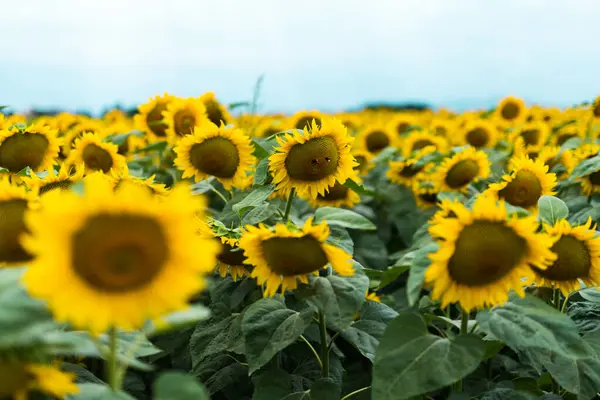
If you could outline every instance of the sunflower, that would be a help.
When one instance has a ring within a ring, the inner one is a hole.
[[[0,266],[20,266],[26,264],[32,260],[32,255],[23,248],[19,240],[21,235],[27,231],[24,219],[26,211],[35,205],[35,194],[26,190],[25,186],[18,186],[9,182],[9,177],[2,177],[0,180]]]
[[[328,264],[339,274],[345,276],[352,276],[354,272],[351,255],[341,249],[324,242],[330,234],[328,224],[324,221],[317,225],[313,225],[311,217],[305,223],[302,229],[292,229],[283,224],[279,223],[272,229],[261,224],[257,227],[247,225],[238,245],[243,249],[248,263],[254,266],[251,276],[255,278],[260,285],[266,284],[264,296],[272,297],[280,287],[283,294],[286,289],[293,290],[297,288],[297,281],[307,284],[309,275],[318,275],[320,269],[326,268]]]
[[[523,145],[527,148],[529,147],[538,148],[544,145],[546,142],[550,133],[550,130],[547,124],[542,122],[532,122],[530,123],[526,123],[511,133],[509,137],[512,141],[519,140],[523,141]]]
[[[333,186],[329,187],[324,195],[318,194],[316,198],[309,197],[305,199],[313,208],[324,207],[342,207],[353,208],[356,204],[360,203],[360,196],[355,192],[343,184],[336,182]],[[355,175],[348,178],[360,183],[361,180],[359,176],[355,174]]]
[[[458,130],[458,134],[454,143],[460,145],[467,144],[477,149],[486,148],[493,148],[497,143],[499,134],[497,126],[491,121],[487,119],[476,118],[468,120],[461,129]]]
[[[283,130],[279,123],[279,121],[275,119],[266,117],[255,127],[253,136],[258,137],[268,137]]]
[[[594,100],[592,104],[590,109],[591,111],[592,118],[598,121],[599,119],[600,121],[600,96],[597,96]]]
[[[520,218],[508,215],[504,201],[498,202],[491,196],[478,196],[471,211],[461,205],[451,207],[456,217],[440,218],[428,229],[440,246],[439,250],[429,256],[432,262],[425,273],[425,283],[432,287],[431,297],[435,300],[441,300],[441,307],[457,302],[468,312],[474,309],[503,304],[508,300],[509,291],[513,289],[519,296],[524,297],[523,278],[531,279],[535,276],[529,265],[544,269],[556,259],[556,255],[550,250],[553,241],[549,236],[536,232],[538,225],[534,216]]]
[[[171,143],[175,143],[182,137],[193,133],[194,128],[200,125],[207,120],[206,108],[201,100],[194,98],[188,98],[184,99],[176,99],[169,103],[167,110],[163,112],[164,121],[167,125],[166,133]]]
[[[207,120],[199,126],[195,127],[193,133],[182,138],[174,149],[177,156],[174,162],[175,166],[184,173],[182,178],[193,177],[196,183],[213,175],[229,191],[232,187],[241,188],[247,181],[247,171],[251,170],[255,162],[253,154],[254,149],[251,140],[242,130],[235,128],[229,128],[224,125],[218,126]]]
[[[301,111],[294,114],[286,120],[285,126],[289,129],[296,129],[303,130],[308,129],[310,130],[313,124],[313,119],[318,127],[320,127],[323,116],[321,112],[312,110],[314,111]]]
[[[147,178],[142,178],[130,175],[128,167],[119,171],[111,170],[110,177],[113,181],[115,191],[116,190],[126,183],[136,185],[146,190],[153,195],[160,196],[166,196],[169,192],[164,184],[155,183],[155,174]]]
[[[455,131],[456,127],[456,122],[452,120],[440,118],[436,118],[432,121],[428,127],[429,131],[438,136],[446,137],[446,138],[450,137],[453,132]]]
[[[214,125],[220,126],[222,123],[226,125],[230,123],[231,119],[231,116],[228,111],[216,98],[213,92],[207,92],[200,97],[200,101],[204,104],[206,112],[207,117]]]
[[[79,389],[75,382],[76,375],[74,373],[64,372],[60,370],[57,365],[51,365],[31,363],[20,361],[0,361],[0,398],[10,398],[16,400],[27,400],[29,392],[40,392],[61,399],[70,394],[74,394],[79,393]]]
[[[247,260],[242,249],[239,246],[239,239],[223,237],[220,236],[221,250],[217,256],[218,265],[217,266],[217,270],[220,276],[224,278],[229,274],[234,282],[251,274],[251,266],[247,264]]]
[[[434,207],[438,204],[437,196],[440,191],[440,184],[431,180],[431,172],[435,166],[431,164],[425,168],[423,172],[417,176],[411,187],[417,207],[421,209],[429,209]]]
[[[0,167],[7,168],[11,173],[16,173],[27,167],[35,172],[50,168],[53,164],[59,152],[59,141],[56,136],[56,131],[46,126],[36,124],[21,130],[15,127],[9,130],[0,130]]]
[[[121,110],[117,108],[116,108],[109,110],[102,115],[102,120],[109,124],[122,123],[128,120],[128,118],[126,114]]]
[[[62,158],[67,158],[69,155],[73,147],[76,140],[81,138],[86,133],[94,133],[103,138],[105,136],[102,132],[106,127],[99,121],[85,118],[77,121],[64,136],[62,139],[61,154],[60,154]]]
[[[495,110],[495,117],[498,122],[505,126],[514,126],[520,124],[525,120],[527,114],[527,110],[523,100],[512,96],[508,96],[499,102]]]
[[[438,209],[432,217],[431,216],[430,223],[432,225],[437,224],[445,219],[452,218],[457,218],[458,213],[454,212],[454,208],[457,207],[462,210],[463,205],[457,197],[453,199],[443,199],[439,202],[437,204]]]
[[[400,161],[389,161],[389,168],[385,176],[393,183],[406,186],[411,188],[418,175],[424,170],[424,166],[417,165],[419,158],[412,158]]]
[[[417,155],[423,155],[437,151],[443,153],[447,152],[448,143],[445,137],[441,137],[426,131],[421,131],[417,130],[409,133],[402,141],[401,147],[403,156],[407,158],[410,157],[414,152]]]
[[[197,227],[195,220],[206,206],[203,198],[191,195],[188,186],[177,186],[164,199],[159,199],[137,185],[126,184],[114,191],[109,180],[97,173],[87,177],[84,183],[86,195],[82,197],[72,192],[52,191],[41,199],[42,208],[25,216],[31,233],[23,238],[23,244],[36,258],[24,275],[23,282],[28,292],[33,296],[47,301],[57,321],[67,322],[79,329],[87,329],[97,335],[112,327],[132,330],[140,328],[147,320],[157,318],[169,312],[185,308],[190,297],[206,286],[201,275],[210,272],[214,266],[219,248],[215,242],[196,235]]]
[[[398,113],[391,118],[388,123],[388,127],[389,131],[394,132],[398,138],[404,135],[412,128],[421,126],[419,119],[415,115],[406,113]]]
[[[30,190],[37,195],[43,195],[46,193],[55,189],[64,190],[69,190],[73,184],[81,180],[83,177],[85,167],[82,163],[74,168],[63,163],[58,171],[58,172],[53,168],[49,168],[43,176],[40,176],[34,173],[21,179]]]
[[[502,182],[490,184],[485,193],[504,200],[511,205],[523,208],[532,211],[536,211],[539,198],[544,195],[552,195],[556,193],[553,190],[556,185],[556,174],[548,172],[548,167],[540,160],[534,161],[526,157],[511,160],[512,169],[510,174],[502,176]]]
[[[341,114],[336,116],[342,123],[345,127],[346,126],[349,132],[356,132],[361,126],[362,125],[362,121],[360,117],[356,114],[352,113],[343,113]]]
[[[118,154],[131,158],[132,158],[134,151],[147,145],[147,137],[141,137],[135,134],[129,134],[122,143],[118,144]],[[127,122],[118,122],[107,127],[99,132],[99,136],[104,140],[110,139],[110,136],[126,134],[134,130],[132,126]]]
[[[367,151],[372,155],[377,154],[388,147],[395,147],[398,141],[396,135],[384,125],[379,123],[366,125],[359,133],[356,138],[356,147]]]
[[[543,270],[534,267],[533,269],[537,276],[535,281],[537,285],[558,288],[566,297],[571,292],[579,289],[581,280],[588,286],[594,287],[600,285],[600,236],[596,236],[595,226],[592,226],[592,220],[590,216],[586,224],[574,227],[566,220],[559,220],[552,226],[544,225],[545,231],[555,241],[551,249],[558,257],[547,269]]]
[[[445,159],[433,173],[431,180],[440,184],[440,191],[453,191],[466,192],[469,185],[481,179],[485,179],[489,177],[491,164],[485,152],[476,149],[472,147],[467,148]]]
[[[279,145],[269,159],[269,167],[277,190],[286,198],[293,187],[299,196],[315,198],[319,195],[325,195],[326,190],[337,182],[343,183],[350,177],[354,175],[353,168],[358,164],[351,154],[351,146],[354,139],[348,135],[346,127],[336,118],[323,118],[319,127],[314,120],[310,132],[306,127],[302,132],[283,135],[276,138]]]
[[[358,164],[353,169],[358,172],[359,175],[363,175],[367,174],[370,169],[374,166],[371,162],[373,155],[367,151],[363,150],[359,148],[353,148],[352,155],[355,159]]]
[[[127,167],[124,156],[118,154],[118,146],[114,144],[102,141],[97,134],[87,133],[80,138],[76,140],[74,147],[64,164],[71,166],[84,164],[85,168],[85,173],[92,171],[100,171],[107,173],[112,170],[120,171]]]
[[[155,139],[166,139],[167,134],[166,132],[167,126],[163,114],[167,109],[168,105],[177,98],[166,93],[162,96],[158,95],[152,98],[147,102],[138,106],[138,114],[134,116],[134,122],[136,129],[145,132],[150,135]]]
[[[535,161],[539,161],[548,167],[549,172],[556,164],[560,163],[559,151],[560,153],[560,147],[556,146],[547,146],[532,148],[525,148],[525,146],[515,146],[513,157],[509,160],[508,167],[510,170],[515,169],[515,162],[523,157],[527,157]]]
[[[551,135],[549,142],[554,145],[561,146],[565,143],[570,139],[575,138],[585,138],[586,128],[583,124],[579,123],[572,123],[561,128],[556,132]]]

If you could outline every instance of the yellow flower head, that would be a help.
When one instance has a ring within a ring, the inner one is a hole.
[[[574,227],[570,225],[568,221],[564,220],[557,221],[554,226],[544,225],[545,230],[554,241],[551,250],[557,255],[557,259],[546,269],[533,268],[536,274],[536,284],[540,286],[548,286],[560,289],[562,293],[566,296],[571,292],[579,289],[581,280],[588,286],[598,286],[600,282],[600,237],[596,236],[595,226],[592,228],[592,221],[590,216],[586,224]]]
[[[294,114],[285,121],[285,129],[289,129],[310,130],[313,125],[313,119],[315,124],[319,127],[321,126],[321,119],[323,118],[323,114],[318,111],[315,110],[311,111],[300,111]]]
[[[330,234],[326,221],[314,226],[310,217],[301,230],[292,230],[285,225],[278,223],[273,229],[260,224],[259,227],[247,226],[239,242],[239,247],[243,249],[248,263],[254,266],[251,276],[255,278],[260,285],[265,285],[265,296],[269,297],[274,296],[280,286],[282,294],[286,289],[295,290],[299,281],[307,284],[309,275],[318,275],[319,270],[330,264],[339,275],[350,276],[355,273],[351,262],[352,256],[341,249],[324,242]]]
[[[522,144],[527,148],[539,148],[543,146],[548,139],[550,132],[549,126],[543,122],[531,122],[524,124],[509,135],[511,142],[518,140],[522,141]]]
[[[461,145],[469,145],[477,149],[488,148],[494,148],[499,138],[499,134],[497,125],[492,120],[477,118],[473,119],[467,120],[464,126],[458,130],[454,144]]]
[[[207,118],[214,124],[218,126],[222,124],[226,125],[230,123],[232,119],[226,107],[223,106],[216,98],[214,92],[207,92],[200,97],[200,99],[205,106]]]
[[[389,168],[385,176],[393,183],[404,186],[411,187],[415,181],[424,170],[426,165],[419,165],[420,158],[411,158],[400,161],[389,161]]]
[[[519,296],[524,297],[523,285],[535,276],[530,266],[545,270],[557,257],[550,249],[554,241],[546,234],[536,233],[538,225],[534,216],[519,218],[514,215],[508,215],[504,201],[497,202],[493,197],[481,195],[477,198],[471,210],[457,204],[452,206],[453,216],[436,219],[429,229],[432,237],[436,238],[440,248],[429,256],[432,262],[425,273],[425,281],[432,289],[432,299],[441,301],[442,308],[451,303],[459,303],[465,311],[502,304],[508,300],[509,290],[514,290]]]
[[[6,362],[0,362],[0,398],[9,398],[17,400],[27,399],[29,391],[38,391],[61,399],[70,394],[75,394],[79,392],[79,388],[75,383],[75,374],[61,371],[58,366],[41,364],[28,363],[20,361],[10,361]]]
[[[432,133],[425,131],[416,130],[409,133],[406,137],[402,139],[401,144],[402,155],[406,158],[410,158],[413,152],[415,156],[421,156],[435,152],[445,153],[448,149],[448,143],[445,137],[438,136]]]
[[[490,184],[485,193],[504,200],[511,205],[521,207],[530,211],[535,211],[537,208],[537,203],[540,197],[544,195],[552,195],[556,193],[553,190],[556,185],[556,174],[548,172],[548,166],[544,164],[541,160],[534,161],[526,157],[511,160],[512,169],[511,173],[502,177],[502,181],[498,183]]]
[[[163,114],[167,109],[168,105],[177,98],[166,93],[162,96],[158,95],[152,98],[147,102],[138,106],[138,114],[134,116],[134,122],[136,129],[145,132],[153,138],[153,140],[165,140],[167,137],[167,125]]]
[[[356,138],[356,148],[367,151],[371,155],[377,154],[388,147],[395,147],[398,143],[398,136],[387,126],[380,123],[375,124],[370,124],[365,126],[358,134]]]
[[[26,211],[35,206],[35,193],[29,191],[23,186],[18,186],[10,182],[7,176],[0,178],[0,266],[24,266],[32,260],[32,255],[20,244],[20,236],[27,231],[25,224],[24,218]]]
[[[76,140],[75,145],[69,156],[65,162],[66,165],[73,166],[84,164],[86,174],[95,171],[101,171],[106,174],[112,170],[120,171],[126,168],[126,164],[125,159],[122,155],[118,154],[118,146],[114,144],[102,141],[98,134],[86,133],[81,138]]]
[[[329,187],[324,195],[318,194],[316,198],[306,197],[305,199],[313,208],[324,207],[336,207],[340,208],[342,207],[353,208],[356,204],[360,203],[360,195],[343,184],[336,182],[333,186]],[[356,173],[349,178],[358,183],[361,181],[360,177]]]
[[[488,178],[490,174],[490,162],[485,152],[476,149],[472,147],[467,148],[444,160],[432,174],[431,180],[440,184],[440,191],[451,191],[466,192],[469,185],[479,180]]]
[[[85,167],[82,163],[74,168],[63,163],[61,164],[58,172],[53,168],[49,168],[42,177],[34,173],[26,177],[22,177],[22,180],[31,191],[37,195],[41,196],[54,189],[69,190],[73,184],[81,180],[83,177]]]
[[[213,269],[219,249],[218,243],[198,236],[196,219],[203,211],[206,202],[202,197],[192,196],[187,185],[174,187],[166,198],[159,199],[137,185],[125,184],[114,192],[111,182],[98,172],[84,178],[85,196],[79,196],[73,192],[53,191],[41,198],[41,208],[26,215],[26,224],[30,232],[22,238],[22,244],[35,258],[23,276],[23,284],[30,295],[46,301],[56,320],[99,334],[112,327],[130,330],[140,329],[145,322],[186,307],[189,299],[206,286],[202,276]]]
[[[512,96],[508,96],[500,101],[495,110],[495,119],[504,126],[517,126],[525,121],[527,113],[527,109],[523,100]]]
[[[50,168],[52,167],[59,152],[60,142],[57,136],[57,132],[47,126],[36,124],[21,130],[15,127],[9,130],[0,130],[0,167],[6,168],[13,173],[17,173],[27,167],[35,172]]]
[[[346,127],[336,119],[323,117],[320,127],[314,121],[310,132],[306,127],[302,132],[277,136],[279,146],[275,148],[275,153],[269,157],[269,168],[278,192],[283,196],[287,197],[293,187],[300,196],[314,198],[320,195],[325,195],[326,190],[337,182],[342,184],[350,177],[354,175],[353,169],[358,164],[351,154],[351,146],[354,139],[348,135]]]
[[[254,150],[250,138],[240,129],[227,127],[223,124],[219,127],[207,120],[195,128],[193,133],[181,139],[173,151],[178,155],[174,162],[176,167],[183,172],[183,178],[193,177],[196,182],[213,176],[222,183],[225,188],[229,191],[232,187],[241,188],[247,185],[247,171],[251,170],[255,163]]]
[[[164,184],[155,183],[155,174],[147,178],[142,178],[130,175],[128,167],[120,171],[111,170],[109,178],[113,180],[114,190],[120,188],[124,183],[136,185],[146,190],[153,195],[160,196],[166,196],[169,192]]]
[[[413,114],[409,113],[397,113],[389,119],[388,125],[388,129],[392,132],[394,132],[398,138],[403,136],[408,133],[411,128],[417,127],[421,127],[421,122],[418,117]]]
[[[206,110],[204,104],[201,100],[194,98],[187,98],[185,99],[175,99],[168,104],[166,111],[163,111],[164,120],[167,125],[166,133],[169,140],[174,145],[180,138],[193,133],[194,129],[207,121]]]

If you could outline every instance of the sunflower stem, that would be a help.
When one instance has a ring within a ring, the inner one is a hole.
[[[341,400],[346,400],[353,396],[362,392],[370,389],[371,387],[372,386],[367,386],[354,391],[341,398]]]
[[[468,327],[469,317],[469,313],[467,312],[463,309],[461,309],[461,324],[460,333],[463,334],[468,334]]]
[[[561,310],[560,305],[560,292],[558,289],[554,288],[553,291],[553,301],[552,301],[555,308],[560,311]]]
[[[288,222],[292,204],[295,194],[295,190],[293,187],[290,192],[287,200],[283,219],[284,223]]]
[[[319,326],[321,346],[322,375],[326,378],[329,377],[329,349],[327,343],[327,339],[326,322],[324,313],[321,309],[319,312]]]
[[[570,294],[570,292],[565,298],[560,309],[561,313],[563,313],[565,312],[568,301]]]
[[[112,391],[117,392],[119,391],[119,381],[118,377],[119,373],[118,369],[117,348],[117,330],[113,326],[108,333],[109,337],[109,351],[107,363],[107,380]]]

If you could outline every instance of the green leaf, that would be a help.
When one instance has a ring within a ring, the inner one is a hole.
[[[321,207],[315,211],[315,222],[324,220],[327,221],[328,225],[335,225],[350,229],[369,230],[375,230],[376,227],[373,223],[363,216],[355,212],[349,210],[331,207]]]
[[[571,174],[570,178],[576,178],[580,177],[587,176],[599,170],[600,170],[600,155],[597,155],[591,158],[586,159],[577,165],[573,170]]]
[[[165,372],[158,377],[154,384],[154,400],[187,400],[191,399],[198,400],[210,400],[209,394],[206,388],[192,376],[179,372]]]
[[[403,265],[401,266],[393,266],[389,267],[384,271],[379,288],[382,288],[396,281],[396,279],[406,272],[410,270],[410,265]]]
[[[383,336],[378,347],[373,368],[373,380],[372,397],[381,400],[399,400],[406,399],[447,386],[461,379],[475,370],[482,360],[485,352],[484,342],[476,335],[459,335],[452,340],[429,334],[425,322],[420,315],[409,312],[401,314],[390,323]]]
[[[262,186],[255,189],[251,192],[242,200],[236,204],[232,205],[232,210],[240,215],[243,215],[244,210],[258,206],[263,204],[275,189],[275,186],[270,184],[271,185]]]
[[[353,241],[351,237],[346,229],[338,226],[330,226],[330,236],[326,239],[326,243],[333,245],[343,250],[352,255],[354,252],[354,245]]]
[[[2,111],[4,109],[10,107],[7,105],[3,105],[1,106],[0,107],[0,111]]]
[[[313,310],[309,308],[304,309],[300,312],[288,309],[283,303],[271,298],[264,298],[254,303],[246,310],[242,322],[242,330],[245,342],[245,350],[249,365],[249,372],[253,373],[268,362],[279,352],[297,340],[312,321]]]
[[[540,197],[538,201],[539,217],[541,221],[551,225],[553,225],[559,220],[567,218],[569,214],[569,210],[565,202],[558,198],[557,197],[544,195]]]
[[[254,151],[253,155],[258,159],[261,160],[269,157],[270,153],[257,141],[253,139],[252,138],[252,143],[254,147]]]
[[[278,369],[270,369],[255,375],[252,379],[254,390],[252,400],[278,400],[283,398],[290,393],[292,386],[291,377],[286,371]]]
[[[77,385],[80,391],[78,394],[65,396],[67,400],[135,400],[135,398],[123,392],[114,392],[109,386],[105,385],[98,384],[92,383],[84,383]]]
[[[241,316],[229,316],[221,320],[213,319],[204,322],[197,325],[190,339],[190,349],[193,366],[196,366],[208,358],[223,352],[228,351],[236,346],[236,342],[241,338],[242,334],[240,330],[241,326]]]
[[[416,251],[414,257],[411,267],[409,271],[409,275],[406,287],[409,305],[413,306],[418,302],[423,284],[424,280],[425,272],[431,263],[431,261],[428,256],[439,249],[439,245],[436,243],[432,243],[425,246]]]
[[[381,303],[369,301],[365,302],[360,312],[360,319],[352,323],[350,327],[341,332],[341,336],[356,348],[367,358],[373,362],[375,358],[375,354],[376,350],[379,345],[379,341],[390,321],[397,317],[398,313],[386,305]]]
[[[144,137],[144,132],[138,131],[139,130],[134,130],[129,132],[120,134],[113,134],[108,136],[103,139],[104,142],[109,142],[114,144],[119,145],[123,144],[127,139],[130,136]]]
[[[135,154],[139,153],[150,152],[160,152],[164,151],[167,147],[169,142],[165,141],[158,141],[160,142],[155,142],[148,145],[144,147],[138,149],[134,151]]]
[[[537,396],[523,391],[517,390],[513,388],[503,387],[497,387],[492,390],[485,393],[481,399],[484,400],[536,400],[541,398]]]
[[[368,189],[352,180],[353,179],[347,179],[343,186],[345,186],[355,192],[361,195],[371,196],[377,198],[381,198],[381,196],[375,191]]]
[[[208,192],[218,190],[210,183],[214,180],[213,176],[209,178],[198,182],[193,184],[190,189],[192,194],[203,194]]]
[[[246,101],[242,101],[240,102],[229,103],[228,108],[230,110],[233,110],[242,107],[246,107],[250,106],[250,102]]]
[[[256,170],[254,174],[254,185],[262,185],[266,183],[269,177],[269,161],[268,157],[264,157],[257,165]]]
[[[316,291],[316,295],[309,300],[320,309],[324,311],[328,326],[337,331],[342,331],[349,326],[365,301],[365,295],[368,289],[369,281],[368,277],[360,270],[355,270],[355,275],[348,277],[343,277],[335,275],[330,275],[326,277],[318,277],[313,281],[312,286]]]
[[[31,175],[31,168],[28,166],[21,170],[15,175],[19,176],[23,176],[27,177]]]
[[[341,387],[331,378],[320,378],[313,383],[310,389],[310,400],[326,400],[341,399]]]
[[[273,204],[264,203],[253,208],[243,216],[241,226],[251,225],[255,225],[266,220],[278,212],[278,207]]]
[[[145,331],[146,335],[150,336],[163,333],[169,331],[182,328],[196,324],[200,321],[207,319],[210,315],[210,310],[204,306],[199,304],[194,304],[183,310],[174,312],[163,317],[158,325],[156,324],[150,324],[148,328]]]
[[[568,316],[558,311],[544,302],[532,296],[528,296],[522,299],[512,295],[510,300],[503,307],[496,307],[491,310],[478,312],[476,319],[481,330],[491,335],[495,339],[503,341],[508,346],[516,350],[535,349],[547,349],[571,358],[585,358],[593,350],[582,340],[574,323]]]

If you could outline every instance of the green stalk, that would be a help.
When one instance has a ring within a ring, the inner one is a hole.
[[[292,188],[289,194],[286,205],[285,209],[284,218],[283,216],[284,223],[287,223],[289,219],[289,215],[291,210],[292,203],[295,195],[295,190],[296,189]]]
[[[109,337],[109,352],[107,361],[106,365],[107,371],[107,381],[109,385],[113,392],[118,392],[120,388],[119,381],[119,375],[117,353],[117,332],[116,328],[111,328],[108,333]]]
[[[322,373],[325,378],[329,377],[329,349],[327,343],[327,339],[326,322],[324,313],[321,309],[319,312],[319,326],[321,346],[321,351]]]

